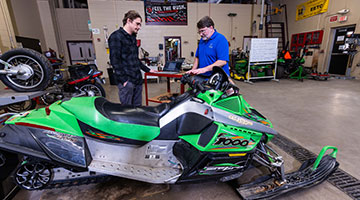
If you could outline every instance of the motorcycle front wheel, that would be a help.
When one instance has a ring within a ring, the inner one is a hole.
[[[27,92],[40,91],[45,89],[50,83],[53,78],[53,70],[51,65],[47,58],[43,55],[33,50],[24,48],[19,48],[8,51],[1,56],[2,60],[8,63],[12,66],[9,70],[15,70],[21,73],[15,75],[9,74],[1,74],[0,78],[5,85],[10,88],[18,92]],[[0,69],[4,69],[4,65],[0,65]]]
[[[85,92],[86,92],[86,96],[101,96],[105,98],[106,96],[105,90],[104,89],[100,84],[95,82],[96,83],[85,83],[80,86],[79,90]]]
[[[6,108],[7,111],[9,112],[13,112],[18,113],[26,111],[35,109],[37,104],[37,103],[34,99],[30,99],[30,100],[25,101],[12,104],[8,105]]]

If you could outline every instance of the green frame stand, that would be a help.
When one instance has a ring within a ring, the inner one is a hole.
[[[306,75],[302,75],[304,70],[302,65],[300,65],[297,69],[297,70],[290,74],[289,77],[291,79],[296,79],[302,81],[304,81],[302,80],[307,78],[307,76]],[[294,74],[299,73],[296,75]]]

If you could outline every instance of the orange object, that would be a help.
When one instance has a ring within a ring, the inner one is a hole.
[[[284,56],[284,59],[291,59],[292,58],[289,52],[290,51],[287,51]]]

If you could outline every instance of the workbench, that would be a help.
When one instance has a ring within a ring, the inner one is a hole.
[[[176,73],[168,72],[170,73],[163,72],[159,73],[155,72],[147,72],[144,74],[145,92],[145,96],[146,106],[148,106],[149,101],[152,102],[159,103],[163,103],[170,102],[170,100],[159,100],[163,97],[171,97],[172,95],[170,85],[170,78],[181,78],[183,74],[184,73]],[[162,77],[166,77],[167,79],[167,93],[165,93],[155,97],[149,98],[148,93],[148,87],[147,80],[147,76],[153,76]],[[181,94],[184,93],[185,87],[184,89],[184,84],[181,84],[180,87],[181,88],[180,92]]]

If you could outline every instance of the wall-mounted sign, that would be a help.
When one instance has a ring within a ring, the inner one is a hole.
[[[338,17],[336,14],[335,16],[331,16],[329,19],[330,22],[336,22],[338,18]]]
[[[157,3],[146,2],[145,5],[145,24],[148,25],[187,25],[187,3]]]
[[[98,28],[92,28],[92,33],[95,34],[100,34],[100,29]]]
[[[330,0],[310,0],[297,6],[296,20],[301,20],[321,13],[327,12],[329,1]]]
[[[348,16],[342,16],[339,18],[339,22],[346,22],[348,18]]]

